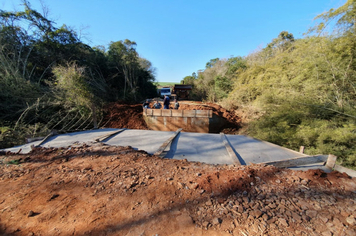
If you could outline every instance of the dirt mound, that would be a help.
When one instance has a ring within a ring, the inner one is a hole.
[[[185,101],[180,103],[180,108],[178,109],[191,110],[212,110],[215,115],[221,118],[225,121],[219,132],[222,132],[226,134],[235,134],[240,129],[241,125],[241,118],[234,113],[236,112],[227,110],[219,105],[211,103],[191,102],[187,102]]]
[[[239,117],[235,115],[235,113],[231,111],[229,111],[219,105],[211,103],[190,102],[189,102],[181,102],[180,104],[180,108],[178,109],[193,110],[212,110],[214,114],[225,119],[229,122],[233,124],[238,125],[240,122],[241,121]]]
[[[337,172],[327,173],[317,170],[303,172],[277,168],[272,166],[255,165],[247,166],[210,165],[179,160],[164,159],[134,150],[130,147],[112,147],[99,144],[91,146],[73,146],[67,149],[34,149],[29,155],[0,155],[0,234],[17,235],[246,235],[356,235],[356,180]],[[19,165],[10,165],[5,163],[16,163]]]
[[[143,111],[142,104],[138,104],[132,105],[121,103],[109,103],[104,109],[105,115],[103,123],[105,127],[110,128],[121,128],[136,129],[140,129],[147,130],[148,128],[143,118]]]

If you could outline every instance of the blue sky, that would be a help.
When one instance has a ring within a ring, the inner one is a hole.
[[[78,32],[82,32],[82,41],[92,46],[101,45],[107,46],[110,42],[128,39],[137,43],[137,50],[141,57],[148,59],[156,69],[156,80],[162,82],[178,82],[186,76],[205,68],[205,64],[212,58],[227,58],[233,56],[245,56],[270,42],[283,30],[293,34],[295,38],[301,38],[308,28],[312,26],[314,17],[332,8],[336,8],[344,4],[346,0],[205,0],[84,0],[41,0],[50,9],[48,18],[56,22],[59,28],[63,23],[73,28]],[[22,10],[19,0],[0,0],[0,8],[4,10]],[[32,7],[40,12],[42,8],[39,0],[30,0]]]

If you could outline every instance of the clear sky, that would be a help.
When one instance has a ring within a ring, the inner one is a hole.
[[[110,42],[128,39],[137,43],[137,50],[141,57],[148,59],[156,69],[156,80],[162,82],[179,82],[186,76],[205,68],[205,64],[212,58],[227,58],[233,56],[245,56],[257,49],[265,46],[283,30],[293,34],[295,38],[301,38],[306,31],[312,26],[314,17],[332,8],[336,8],[344,4],[347,0],[41,0],[49,10],[48,18],[56,22],[59,28],[63,23],[73,28],[78,32],[82,32],[82,41],[92,46],[102,45],[107,46]],[[4,10],[23,10],[20,0],[0,0],[0,8]],[[31,6],[42,14],[42,8],[39,0],[30,0]]]

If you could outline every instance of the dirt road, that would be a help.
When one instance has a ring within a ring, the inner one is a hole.
[[[143,152],[135,151],[129,147],[111,147],[98,144],[90,147],[84,145],[65,149],[36,149],[28,155],[19,155],[9,154],[0,156],[0,234],[5,235],[166,235],[356,235],[356,180],[337,172],[327,174],[317,170],[301,172],[260,165],[244,166],[210,165],[199,163],[191,163],[184,160],[161,159]]]

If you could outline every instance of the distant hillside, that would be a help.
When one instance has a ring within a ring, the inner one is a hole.
[[[164,87],[168,87],[168,86],[170,87],[176,85],[174,84],[179,84],[179,82],[155,82],[154,84],[159,88]]]

